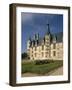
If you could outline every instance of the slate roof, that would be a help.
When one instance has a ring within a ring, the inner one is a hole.
[[[55,34],[56,38],[56,42],[58,42],[56,43],[63,42],[63,32],[59,32],[61,33],[52,34],[51,36],[53,41],[53,37]]]
[[[56,39],[56,43],[63,42],[63,32],[59,32],[61,33],[51,34],[50,33],[51,37],[50,40],[51,38],[51,43],[53,43],[54,36]],[[37,45],[41,45],[44,39],[44,43],[45,41],[45,37],[42,38],[39,38],[39,40],[37,40]],[[33,42],[33,46],[35,46],[35,40],[32,40],[31,42],[31,46]]]

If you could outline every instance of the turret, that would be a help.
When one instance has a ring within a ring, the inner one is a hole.
[[[51,39],[50,35],[51,37],[50,30],[49,24],[47,24],[47,31],[45,37],[45,43],[46,45],[50,44],[50,40]]]
[[[35,34],[33,39],[36,40],[37,37],[36,34]]]
[[[34,40],[36,40],[34,41],[39,40],[39,33],[34,35]]]
[[[38,44],[39,38],[39,33],[34,35],[35,46],[39,45]]]
[[[40,33],[36,34],[36,40],[39,40],[39,34]]]
[[[31,39],[30,36],[27,42],[27,48],[28,50],[31,45]]]

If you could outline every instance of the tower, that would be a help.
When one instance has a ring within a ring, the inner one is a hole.
[[[30,36],[27,42],[27,49],[29,49],[31,45],[31,39]]]
[[[37,34],[35,34],[34,38],[35,42],[35,46],[39,45],[38,44],[39,38],[39,33]]]
[[[46,57],[49,58],[50,58],[50,39],[51,37],[50,32],[50,28],[48,23],[47,26],[47,31],[45,36],[45,40],[46,52]]]
[[[50,43],[50,35],[51,37],[50,32],[50,27],[48,23],[47,26],[47,31],[45,36],[45,40],[46,44]]]

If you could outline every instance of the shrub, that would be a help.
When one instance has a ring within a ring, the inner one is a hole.
[[[37,65],[45,64],[52,63],[54,61],[50,60],[36,60],[35,63]]]

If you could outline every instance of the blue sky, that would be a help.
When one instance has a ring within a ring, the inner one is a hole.
[[[50,31],[53,35],[53,33],[63,32],[63,15],[59,14],[47,14],[33,13],[26,13],[22,12],[21,15],[21,35],[22,33],[21,38],[21,50],[22,54],[24,52],[26,52],[27,48],[26,49],[27,45],[27,41],[29,38],[29,37],[33,38],[34,36],[34,34],[39,33],[39,36],[42,37],[44,36],[47,31],[47,24],[51,25],[50,26]]]

